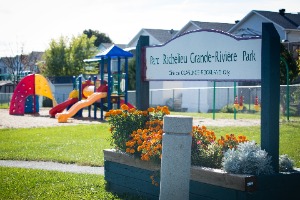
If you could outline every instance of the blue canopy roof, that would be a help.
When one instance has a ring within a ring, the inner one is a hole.
[[[133,54],[127,51],[125,51],[117,46],[116,45],[112,45],[112,46],[104,51],[103,51],[99,53],[94,57],[90,59],[85,59],[84,62],[95,62],[101,60],[103,58],[105,59],[110,57],[111,58],[118,58],[118,57],[122,58],[129,57],[133,57]]]
[[[116,45],[112,45],[112,46],[104,51],[97,54],[94,58],[105,58],[112,57],[110,58],[121,57],[123,58],[128,57],[133,57],[133,54],[127,51],[125,51],[117,46]]]

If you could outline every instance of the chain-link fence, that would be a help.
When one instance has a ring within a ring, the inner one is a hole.
[[[237,86],[235,87],[210,87],[188,88],[158,89],[150,89],[150,106],[167,105],[170,109],[174,111],[206,113],[207,112],[234,112],[234,105],[239,112],[248,113],[258,112],[261,105],[261,86]],[[290,116],[300,116],[300,84],[296,85],[291,85],[288,87],[285,85],[280,86],[280,107],[281,115]],[[0,93],[0,105],[9,105],[12,93]],[[57,93],[59,94],[54,94],[58,103],[65,101],[67,99],[69,94]],[[135,91],[128,91],[128,101],[135,106]]]
[[[169,106],[170,109],[174,111],[191,112],[234,112],[234,105],[239,112],[248,113],[258,112],[261,105],[261,86],[237,86],[235,87],[215,87],[184,88],[162,89],[150,90],[150,106],[165,105]],[[300,84],[296,85],[291,85],[288,87],[285,85],[280,86],[280,110],[282,115],[296,116],[300,116]]]
[[[12,93],[0,93],[0,107],[8,107],[10,102],[11,96],[12,98]]]

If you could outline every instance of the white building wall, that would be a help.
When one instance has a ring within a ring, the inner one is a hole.
[[[286,31],[288,32],[287,34],[287,38],[288,42],[300,42],[300,30],[298,31]]]
[[[212,81],[150,81],[149,86],[150,84],[150,105],[154,106],[159,105],[169,105],[173,106],[174,101],[181,103],[180,108],[185,111],[190,112],[200,112],[205,113],[213,109],[213,96],[214,90]],[[234,100],[233,88],[234,84],[233,82],[216,82],[216,90],[215,109],[220,109],[229,104],[233,104]],[[221,88],[225,86],[227,88]],[[227,87],[233,87],[229,89]]]
[[[234,32],[230,32],[233,34],[237,34],[239,29],[245,29],[247,28],[252,29],[260,33],[261,35],[262,31],[262,23],[267,22],[271,22],[257,15],[252,15],[248,20],[243,23],[243,24],[236,28]],[[279,35],[281,40],[285,39],[285,33],[281,27],[275,24],[274,23],[275,28],[277,31]]]
[[[54,84],[55,89],[53,90],[55,91],[52,90],[54,94],[56,100],[58,104],[63,102],[68,99],[70,93],[73,89],[73,84],[69,83],[71,84]]]

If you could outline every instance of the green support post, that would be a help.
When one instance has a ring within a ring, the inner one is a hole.
[[[213,96],[213,120],[215,120],[215,107],[216,93],[216,81],[214,81],[214,85]]]
[[[262,44],[261,85],[261,148],[267,151],[272,158],[272,165],[275,172],[279,172],[279,114],[280,92],[280,38],[273,24],[271,23],[262,23]]]
[[[137,109],[142,110],[147,110],[149,107],[149,82],[144,80],[145,72],[145,61],[143,51],[143,47],[145,46],[149,46],[149,36],[140,36],[136,48],[136,105]]]
[[[280,60],[285,64],[287,76],[286,74],[286,83],[287,87],[286,96],[286,106],[287,108],[286,107],[287,111],[286,109],[287,115],[287,120],[289,121],[290,106],[289,89],[289,69],[288,65],[286,61],[283,57],[280,57]]]
[[[236,96],[236,83],[234,80],[234,100]],[[234,118],[236,121],[236,112],[237,114],[235,106],[233,106],[234,114]]]

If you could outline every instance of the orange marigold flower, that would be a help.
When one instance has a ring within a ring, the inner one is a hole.
[[[162,112],[166,114],[169,114],[170,113],[168,108],[169,107],[165,106],[162,108]]]
[[[150,160],[149,156],[147,155],[143,155],[142,154],[141,159],[146,161]]]
[[[132,108],[128,110],[129,113],[133,113],[137,110],[134,108]]]
[[[149,113],[150,112],[154,112],[156,110],[152,107],[151,107],[147,109]]]
[[[122,110],[128,110],[128,106],[125,104],[124,103],[121,107]]]
[[[142,129],[138,129],[137,132],[137,134],[140,134],[144,131]]]
[[[137,143],[139,144],[137,145],[141,145],[143,143],[141,139],[139,139]]]
[[[115,115],[119,115],[122,114],[122,110],[116,110],[114,111]]]
[[[227,133],[225,136],[227,141],[228,139],[229,141],[230,137]]]
[[[134,148],[133,150],[132,148],[130,151],[131,154],[134,154],[135,152]]]

